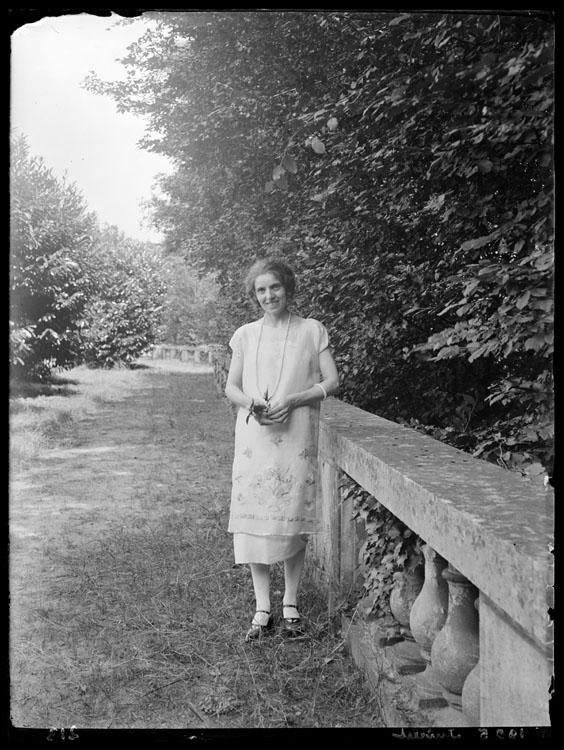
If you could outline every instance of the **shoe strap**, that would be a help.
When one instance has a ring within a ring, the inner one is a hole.
[[[265,610],[256,610],[255,614],[252,621],[251,620],[251,625],[254,627],[266,627],[270,618],[270,612]],[[268,615],[268,619],[266,623],[262,623],[257,620],[257,616],[259,613],[263,613]]]
[[[283,609],[285,609],[290,608],[295,609],[298,614],[298,617],[284,617],[284,619],[292,623],[301,621],[300,620],[299,613],[297,609],[296,605],[283,605]]]

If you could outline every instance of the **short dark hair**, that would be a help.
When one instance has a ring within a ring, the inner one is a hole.
[[[296,287],[295,276],[292,270],[287,264],[280,260],[275,258],[264,258],[258,260],[252,265],[247,274],[245,280],[245,291],[252,301],[257,302],[254,283],[256,278],[262,274],[271,273],[276,276],[284,288],[287,295],[290,299],[294,296]]]

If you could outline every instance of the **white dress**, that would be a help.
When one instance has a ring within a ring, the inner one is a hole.
[[[235,563],[272,563],[292,556],[305,546],[308,534],[319,531],[317,492],[318,471],[317,452],[319,421],[319,402],[292,410],[287,422],[273,425],[261,425],[251,417],[247,423],[248,410],[239,408],[236,423],[229,530],[234,536]],[[294,392],[306,390],[321,380],[318,354],[330,345],[325,325],[314,319],[305,319],[292,314],[282,362],[286,326],[275,327],[263,326],[261,331],[262,319],[242,326],[234,334],[230,342],[233,356],[243,358],[242,390],[251,398],[264,397],[267,386],[272,400]],[[258,363],[256,351],[260,336]],[[277,391],[272,392],[280,375]]]

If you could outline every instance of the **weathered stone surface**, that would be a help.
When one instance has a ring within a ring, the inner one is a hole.
[[[506,613],[487,597],[481,595],[480,600],[480,722],[482,726],[550,726],[549,703],[550,678],[553,671],[553,664],[546,656],[546,650],[538,646]]]
[[[428,544],[423,546],[423,552],[425,560],[425,574],[423,587],[410,612],[410,628],[413,636],[420,648],[422,657],[426,663],[426,668],[424,672],[417,676],[416,680],[422,701],[435,696],[442,696],[442,692],[433,672],[431,661],[431,647],[437,635],[445,624],[448,611],[448,586],[442,574],[447,562]]]
[[[437,681],[443,688],[445,696],[453,707],[462,710],[461,696],[465,680],[479,659],[479,641],[478,616],[474,604],[478,591],[470,582],[450,565],[442,571],[442,575],[448,583],[449,591],[448,613],[445,624],[434,640],[431,649],[431,662]]]
[[[549,588],[553,581],[552,560],[549,550],[553,540],[553,493],[537,483],[469,455],[424,435],[334,399],[329,399],[323,406],[319,451],[343,469],[497,604],[541,646],[547,643]]]
[[[436,721],[437,712],[433,706],[421,707],[413,676],[404,674],[397,667],[404,662],[394,658],[393,647],[379,647],[377,643],[386,641],[385,634],[386,630],[385,626],[373,621],[370,628],[362,621],[355,622],[342,615],[342,629],[348,646],[356,662],[363,670],[373,695],[378,715],[382,717],[383,727],[427,727],[444,726]]]

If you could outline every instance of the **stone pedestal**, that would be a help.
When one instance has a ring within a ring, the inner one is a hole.
[[[421,655],[420,649],[416,643],[410,629],[410,612],[423,587],[424,569],[422,565],[418,565],[413,568],[403,571],[390,595],[390,608],[394,617],[400,624],[403,641],[391,647],[391,657],[396,661],[399,674],[410,674],[420,672],[426,667]]]
[[[424,576],[424,569],[422,565],[418,565],[411,569],[406,569],[399,575],[396,583],[390,595],[390,609],[395,619],[399,622],[402,627],[401,633],[404,637],[413,638],[409,629],[410,621],[410,614],[412,607],[420,592],[423,586]]]
[[[480,662],[478,662],[469,674],[464,684],[462,694],[462,709],[465,721],[464,725],[470,727],[477,727],[481,726],[480,717]]]
[[[476,727],[481,726],[480,717],[480,662],[479,660],[468,675],[464,683],[462,694],[462,709],[465,721],[465,726],[472,727]],[[474,604],[477,611],[479,612],[479,596]]]
[[[434,674],[443,691],[443,695],[448,702],[450,708],[460,712],[459,727],[464,725],[462,714],[462,692],[466,678],[479,660],[479,640],[478,615],[474,603],[478,595],[477,588],[450,564],[442,573],[447,582],[449,590],[448,613],[444,626],[436,636],[431,649],[431,662]]]
[[[446,705],[441,687],[436,680],[431,663],[431,647],[436,637],[446,622],[448,610],[448,585],[442,574],[448,563],[428,545],[424,545],[423,552],[425,559],[425,579],[422,588],[411,609],[410,616],[410,630],[420,649],[421,655],[426,665],[425,670],[417,675],[415,680],[422,704],[426,706],[432,704],[436,706]]]

